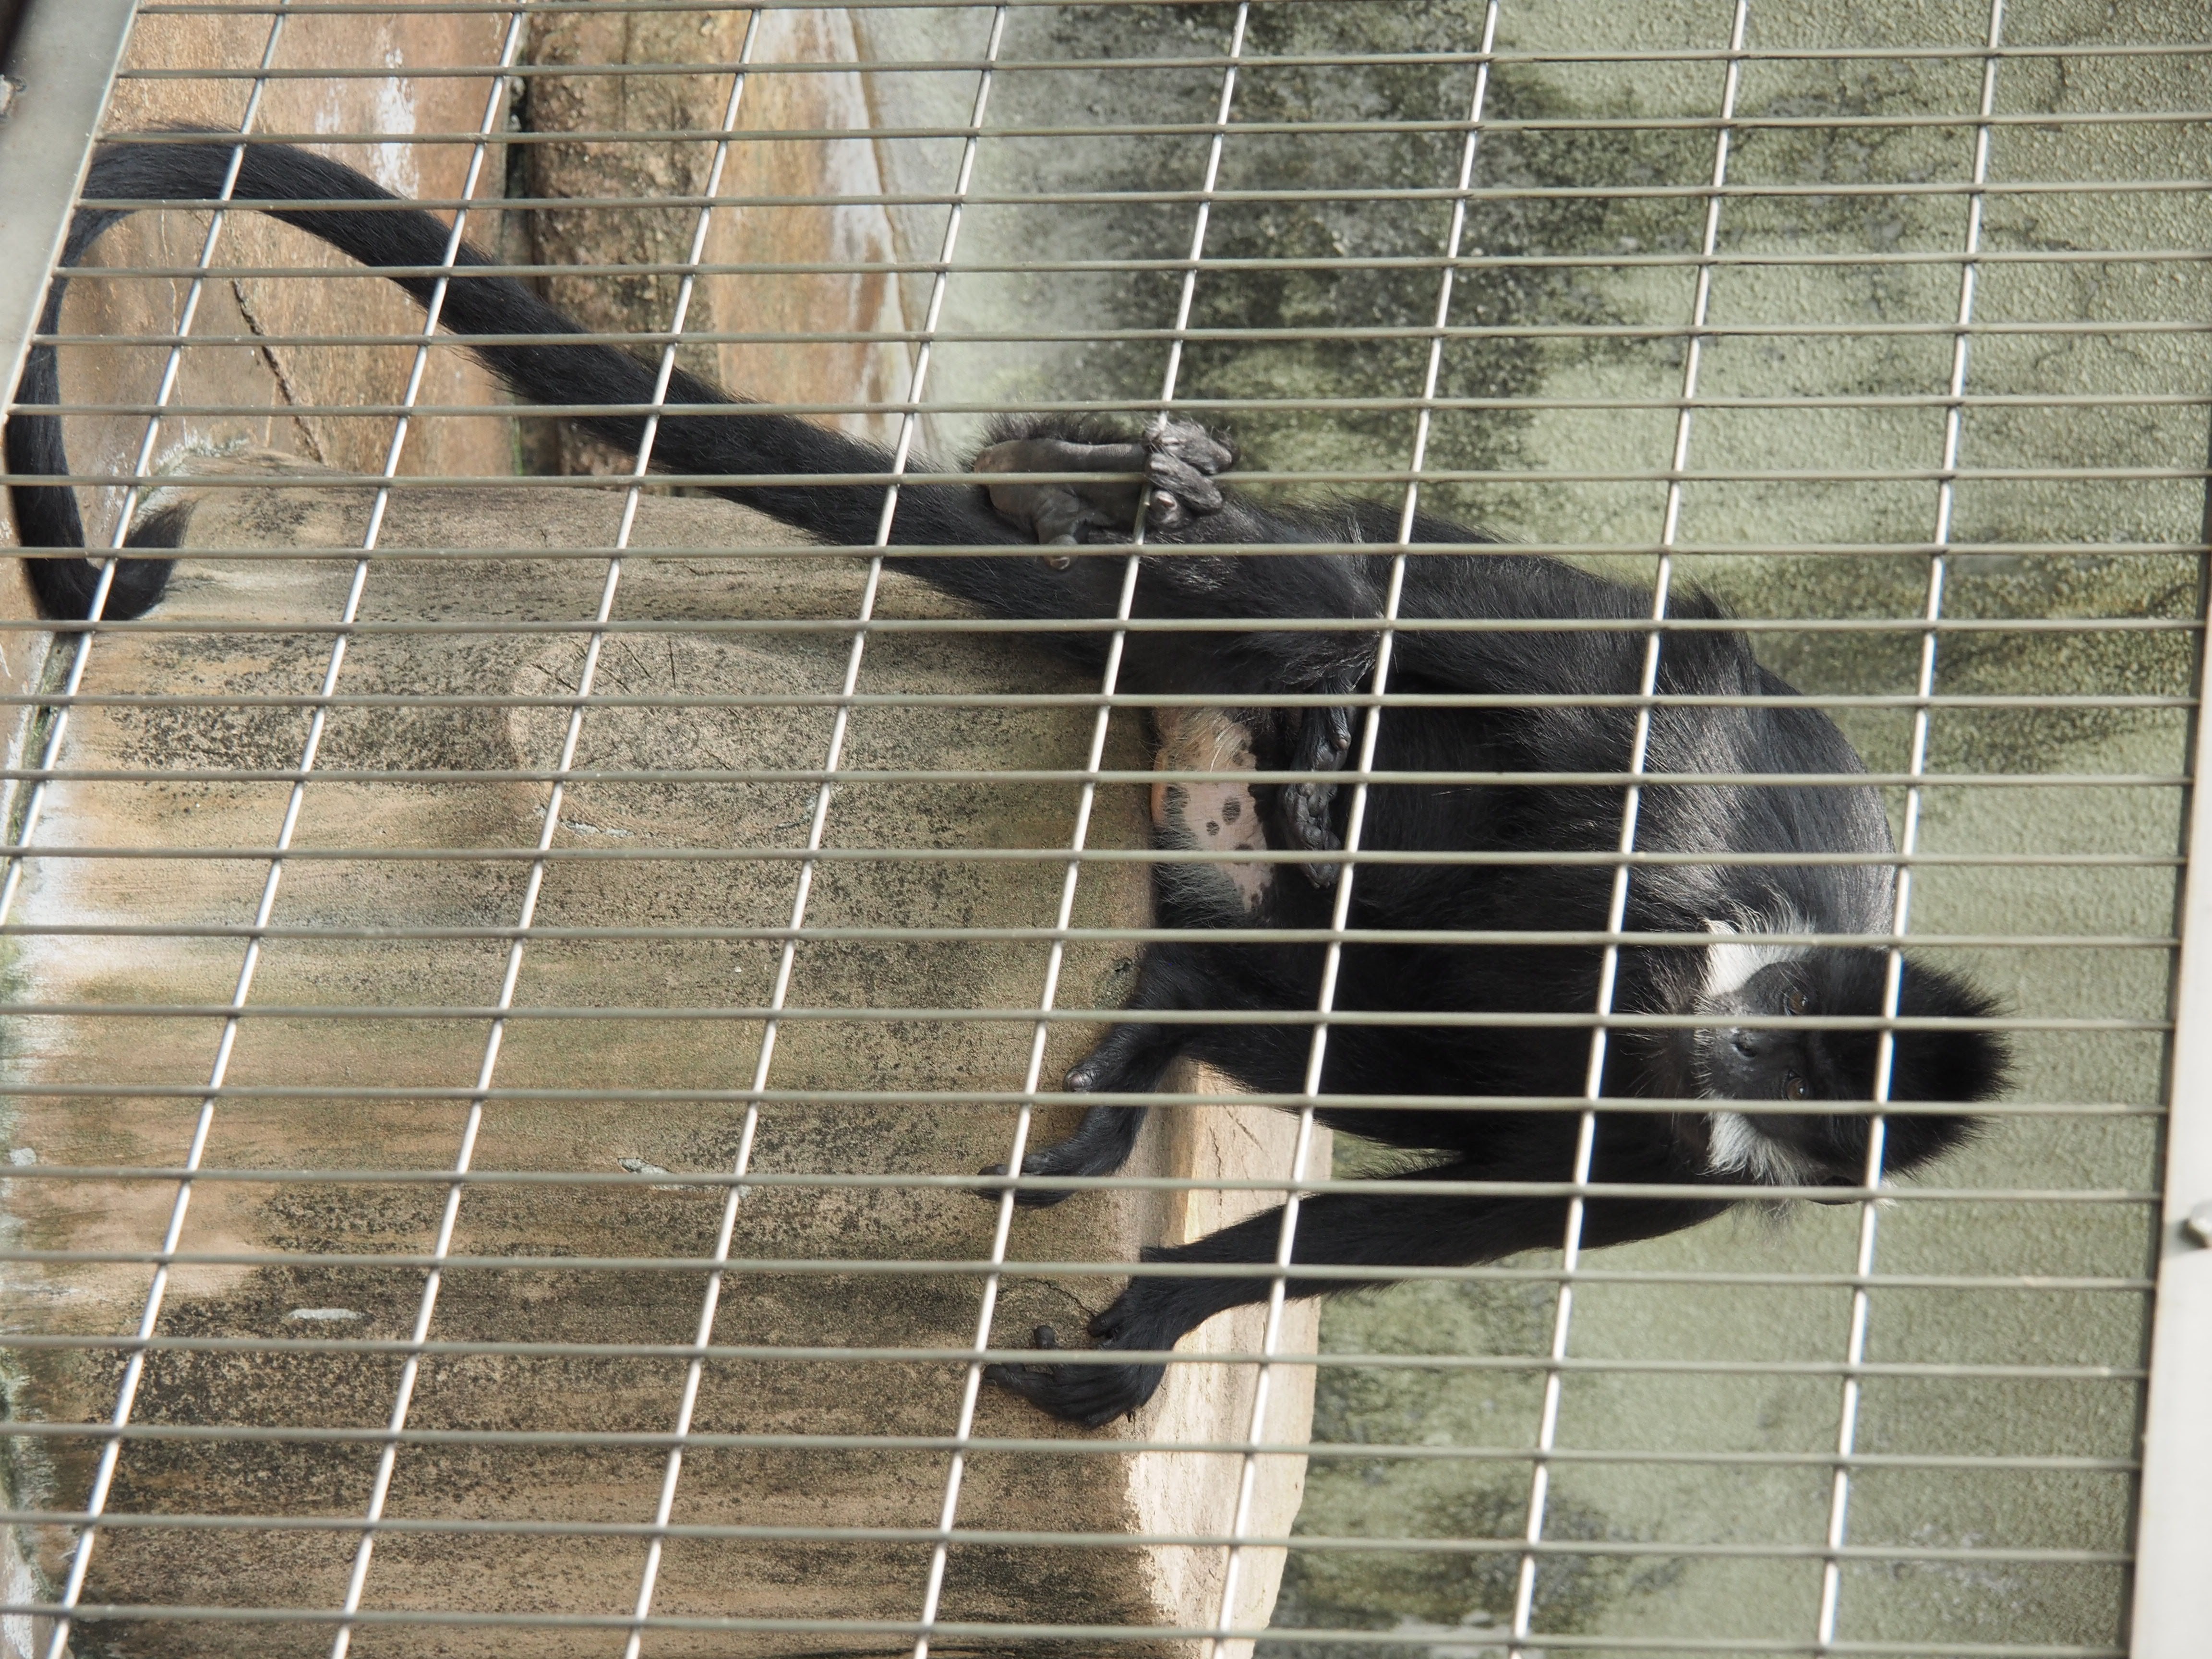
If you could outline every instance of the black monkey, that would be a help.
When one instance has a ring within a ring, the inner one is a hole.
[[[1308,862],[1170,865],[1157,883],[1165,926],[1326,927],[1346,802],[1328,779],[1346,763],[1356,724],[1340,698],[1370,684],[1376,633],[1268,626],[1270,622],[1379,617],[1393,558],[1386,550],[1230,556],[1208,545],[1395,544],[1397,511],[1366,501],[1264,507],[1214,482],[1235,460],[1226,439],[1177,419],[1144,427],[1059,417],[1004,422],[971,465],[977,473],[1120,473],[1095,482],[903,485],[889,529],[902,566],[994,615],[1048,623],[1112,617],[1140,511],[1146,539],[1133,612],[1222,626],[1127,637],[1122,690],[1218,696],[1219,707],[1158,711],[1163,770],[1309,772],[1302,783],[1164,783],[1153,794],[1163,847],[1305,851]],[[1710,1198],[1592,1198],[1582,1236],[1592,1246],[1663,1235],[1718,1214],[1751,1186],[1857,1185],[1869,1152],[1869,1118],[1811,1109],[1810,1103],[1871,1098],[1879,1038],[1832,1022],[1881,1012],[1888,962],[1881,950],[1790,945],[1776,934],[1887,933],[1895,872],[1877,863],[1644,866],[1630,886],[1627,929],[1711,939],[1620,952],[1615,1010],[1704,1018],[1707,1026],[1616,1034],[1603,1074],[1606,1096],[1809,1103],[1807,1111],[1601,1112],[1592,1170],[1597,1182],[1710,1185]],[[1415,552],[1405,575],[1391,692],[1529,697],[1528,704],[1393,707],[1381,720],[1376,765],[1391,771],[1617,774],[1629,765],[1634,711],[1547,701],[1638,690],[1649,595],[1557,561],[1503,550]],[[1605,862],[1545,863],[1544,854],[1609,853],[1621,832],[1622,788],[1532,779],[1519,784],[1376,785],[1369,794],[1365,848],[1468,854],[1468,862],[1362,866],[1352,890],[1352,927],[1534,932],[1601,929],[1613,875]],[[1572,1173],[1578,1115],[1571,1109],[1421,1108],[1422,1097],[1580,1097],[1592,1038],[1575,1026],[1347,1025],[1332,1031],[1323,1091],[1410,1103],[1322,1109],[1327,1124],[1425,1155],[1420,1178],[1555,1182]],[[1844,734],[1815,708],[1788,704],[1654,708],[1648,772],[1838,775],[1826,786],[1646,785],[1636,842],[1646,852],[1885,855],[1893,849],[1885,815]],[[1255,1092],[1297,1092],[1311,1039],[1304,1025],[1208,1023],[1209,1013],[1314,1009],[1323,951],[1316,944],[1173,943],[1146,950],[1131,1006],[1186,1016],[1184,1023],[1119,1024],[1067,1076],[1073,1091],[1146,1093],[1179,1057],[1207,1062]],[[1595,1007],[1599,951],[1534,941],[1499,945],[1353,944],[1344,951],[1336,1007],[1401,1013],[1587,1014]],[[1478,1263],[1561,1241],[1564,1198],[1395,1194],[1387,1184],[1304,1201],[1294,1262],[1374,1267]],[[648,403],[655,369],[621,349],[573,340],[579,326],[463,246],[441,319],[523,399],[566,404]],[[869,443],[745,404],[678,370],[653,459],[673,472],[763,477],[886,473],[890,458]],[[265,210],[374,268],[440,264],[448,228],[342,165],[295,149],[248,146],[233,201],[334,203]],[[2008,1061],[1986,995],[1941,969],[1905,966],[1899,1012],[1968,1023],[1897,1033],[1889,1094],[1899,1102],[1972,1103],[2002,1087]],[[1266,1278],[1137,1278],[1090,1326],[1106,1349],[1165,1350],[1213,1313],[1267,1296]],[[167,141],[103,148],[86,185],[88,197],[204,202],[218,194],[233,143]],[[1096,1425],[1143,1405],[1163,1376],[1157,1363],[994,1367],[994,1380],[1060,1415]],[[882,521],[884,484],[769,482],[716,489],[828,544],[869,545]],[[1669,633],[1659,657],[1657,690],[1692,698],[1792,696],[1733,630]],[[30,356],[5,440],[11,472],[65,474],[54,352]],[[1068,1139],[1027,1158],[1027,1176],[1097,1176],[1121,1167],[1143,1121],[1141,1107],[1097,1106]],[[1905,1113],[1887,1120],[1886,1168],[1913,1170],[1972,1132],[1964,1115]],[[26,546],[83,546],[71,490],[17,483],[15,510]],[[1279,1210],[1149,1259],[1234,1264],[1274,1260]],[[41,558],[30,569],[49,615],[82,617],[97,584],[90,561]],[[170,562],[123,559],[104,614],[131,617],[158,600]],[[64,259],[76,264],[120,210],[80,210]],[[580,416],[594,436],[635,448],[641,416]],[[1479,532],[1418,516],[1414,544],[1482,544]],[[1107,634],[1094,628],[1054,636],[1076,661],[1100,665]],[[952,557],[906,549],[1045,545],[1042,556]],[[1675,618],[1723,619],[1710,597],[1676,593]],[[132,546],[177,546],[180,525],[154,519]],[[1240,696],[1310,694],[1309,708],[1238,708]],[[1419,627],[1451,618],[1521,625],[1492,631]],[[1291,1278],[1294,1297],[1345,1288],[1346,1281]],[[1625,626],[1532,631],[1545,618]],[[56,279],[41,325],[56,329],[64,283]],[[1021,1202],[1052,1203],[1065,1193],[1024,1186]],[[394,275],[421,301],[434,279]]]

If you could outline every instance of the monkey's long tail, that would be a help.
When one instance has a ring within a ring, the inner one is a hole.
[[[672,473],[848,480],[745,483],[715,489],[825,544],[867,546],[878,538],[887,485],[848,479],[890,472],[892,458],[876,446],[790,416],[763,412],[679,368],[671,375],[666,404],[708,407],[709,411],[665,414],[654,438],[653,465]],[[458,249],[440,315],[443,327],[471,338],[463,343],[521,399],[564,404],[651,403],[657,368],[622,349],[580,339],[520,340],[513,336],[581,336],[581,327],[512,278],[475,271],[492,260],[465,242]],[[236,210],[264,211],[375,269],[444,264],[450,228],[344,165],[303,150],[275,145],[246,145],[230,203]],[[88,172],[86,198],[192,203],[219,198],[237,141],[223,134],[193,143],[171,133],[163,143],[102,146]],[[902,484],[888,538],[893,546],[1020,545],[1026,538],[990,511],[981,490],[969,486]],[[1003,614],[1043,618],[1069,615],[1067,585],[1049,583],[1030,561],[936,557],[911,561],[918,574]],[[59,417],[36,411],[61,401],[55,351],[43,343],[29,352],[4,440],[8,469],[15,475],[66,476],[70,470]],[[84,532],[72,488],[16,483],[11,491],[19,534],[25,547],[83,548]],[[52,617],[83,618],[97,590],[98,567],[89,560],[46,557],[27,561],[42,611]],[[40,322],[42,334],[57,331],[70,269],[107,228],[137,209],[91,207],[76,212]],[[172,566],[167,559],[122,559],[103,613],[112,619],[137,617],[158,600]],[[635,453],[644,436],[645,416],[612,413],[576,417],[596,437]],[[426,306],[437,278],[394,271],[390,279]],[[916,460],[908,471],[939,470]]]

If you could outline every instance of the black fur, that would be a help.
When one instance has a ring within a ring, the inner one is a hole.
[[[1265,507],[1212,482],[1234,458],[1225,437],[1172,421],[1135,432],[1107,422],[1033,419],[1006,423],[976,461],[986,484],[902,486],[889,538],[905,568],[997,615],[1042,621],[1110,618],[1126,569],[1127,528],[1148,528],[1134,614],[1223,623],[1218,630],[1128,636],[1121,690],[1217,696],[1261,770],[1312,771],[1312,782],[1252,788],[1255,845],[1307,850],[1315,881],[1259,865],[1249,901],[1212,866],[1170,866],[1158,883],[1163,925],[1326,926],[1346,805],[1327,776],[1344,763],[1357,724],[1342,708],[1236,710],[1239,697],[1282,691],[1341,697],[1369,683],[1376,635],[1270,629],[1265,620],[1377,617],[1392,558],[1381,551],[1229,556],[1203,544],[1395,543],[1399,514],[1375,503]],[[1756,1101],[1869,1099],[1879,1039],[1823,1021],[1881,1012],[1887,958],[1880,950],[1762,947],[1759,933],[1887,933],[1895,891],[1888,866],[1779,865],[1640,868],[1629,890],[1629,930],[1713,934],[1715,944],[1622,951],[1614,1008],[1708,1018],[1705,1028],[1616,1036],[1604,1074],[1607,1096]],[[1068,1076],[1071,1089],[1119,1095],[1154,1091],[1174,1060],[1204,1060],[1256,1092],[1297,1092],[1311,1041],[1305,1026],[1209,1024],[1209,1012],[1315,1007],[1321,945],[1159,943],[1144,952],[1133,1006],[1187,1016],[1186,1023],[1116,1026]],[[1601,1113],[1592,1171],[1596,1181],[1711,1185],[1710,1198],[1591,1200],[1583,1241],[1595,1246],[1674,1232],[1717,1213],[1758,1184],[1856,1186],[1869,1156],[1864,1115],[1743,1113]],[[1333,1097],[1580,1097],[1591,1048],[1587,1028],[1348,1025],[1333,1029],[1322,1086]],[[1303,1201],[1293,1262],[1372,1267],[1470,1264],[1560,1243],[1565,1200],[1393,1194],[1388,1183]],[[1534,943],[1479,946],[1357,944],[1345,950],[1335,1006],[1346,1011],[1587,1014],[1596,1004],[1598,950]],[[1619,787],[1531,784],[1374,787],[1364,823],[1366,848],[1495,854],[1607,853],[1618,843],[1625,799]],[[1352,927],[1509,931],[1601,929],[1612,869],[1541,862],[1361,866],[1352,890]],[[1646,786],[1636,842],[1644,851],[1887,854],[1892,841],[1875,792],[1845,781],[1815,787]],[[1381,720],[1376,764],[1383,770],[1611,773],[1628,767],[1635,714],[1625,707],[1402,708]],[[491,337],[578,333],[577,325],[462,248],[441,319],[525,400],[571,404],[649,401],[654,368],[610,346]],[[1648,635],[1632,627],[1612,631],[1402,631],[1389,690],[1530,696],[1635,693]],[[890,459],[871,444],[753,408],[680,371],[659,430],[655,465],[694,476],[882,474]],[[1412,1105],[1322,1109],[1330,1126],[1427,1155],[1422,1179],[1547,1182],[1571,1176],[1578,1116],[1573,1110],[1454,1110]],[[1558,562],[1503,550],[1420,552],[1408,565],[1401,610],[1407,619],[1643,619],[1649,594]],[[267,210],[373,267],[440,263],[447,228],[341,165],[295,149],[249,147],[234,199],[336,198],[377,206]],[[1859,774],[1857,754],[1819,711],[1790,707],[1655,708],[1648,772]],[[1266,1278],[1137,1278],[1091,1325],[1104,1347],[1163,1351],[1213,1313],[1267,1296]],[[1972,1102],[2002,1086],[2007,1055],[1994,1035],[1953,1028],[1897,1035],[1890,1097],[1902,1102]],[[220,187],[232,146],[216,141],[103,149],[86,187],[92,197],[205,201]],[[884,484],[736,483],[716,489],[829,544],[869,545],[883,520]],[[1141,1406],[1163,1374],[1156,1364],[994,1367],[994,1380],[1064,1417],[1099,1424]],[[1695,696],[1790,694],[1736,632],[1670,633],[1659,659],[1658,690]],[[1105,1105],[1023,1170],[1044,1178],[1111,1174],[1133,1145],[1144,1109]],[[1887,1120],[1886,1169],[1914,1170],[1971,1133],[1964,1116],[1904,1113]],[[1260,1264],[1275,1259],[1279,1210],[1148,1259]],[[1978,1020],[1994,1012],[1981,992],[1917,963],[1902,978],[1902,1013]],[[15,507],[27,545],[82,545],[70,490],[18,484]],[[65,473],[58,420],[23,409],[8,427],[8,463],[16,473]],[[97,580],[88,561],[33,561],[40,600],[55,617],[82,616]],[[135,617],[160,597],[167,562],[125,560],[105,614]],[[25,405],[59,400],[52,352],[36,350],[17,394]],[[1037,544],[1071,550],[1044,557],[962,557],[899,550]],[[579,423],[617,447],[638,443],[642,417],[611,414]],[[994,471],[1123,474],[1059,486],[988,483]],[[118,213],[83,210],[68,238],[73,263]],[[1479,544],[1480,533],[1423,516],[1413,543]],[[1719,619],[1719,607],[1693,590],[1674,596],[1674,617]],[[1059,636],[1079,662],[1102,660],[1103,631]],[[1346,1285],[1292,1277],[1294,1297]],[[1024,1203],[1065,1195],[1024,1183]],[[419,301],[430,282],[395,276]]]

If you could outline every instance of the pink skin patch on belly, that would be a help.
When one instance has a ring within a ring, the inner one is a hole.
[[[1216,781],[1158,781],[1152,787],[1151,811],[1158,842],[1161,847],[1214,853],[1265,851],[1267,841],[1249,784],[1226,780]],[[1253,771],[1256,766],[1249,729],[1218,709],[1170,708],[1154,711],[1159,739],[1154,769],[1163,771]],[[1273,876],[1273,866],[1229,862],[1182,867],[1185,884],[1225,901],[1233,890],[1235,907],[1247,914],[1258,908]]]

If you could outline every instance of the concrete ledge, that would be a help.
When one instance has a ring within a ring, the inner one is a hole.
[[[671,1172],[647,1188],[473,1187],[461,1201],[453,1249],[463,1256],[699,1256],[710,1249],[720,1203],[680,1176],[730,1167],[742,1106],[647,1099],[653,1090],[747,1087],[761,1029],[746,1019],[516,1019],[507,1027],[498,1086],[608,1091],[592,1101],[495,1101],[484,1114],[477,1169]],[[487,1023],[392,1014],[349,1020],[279,1013],[242,1024],[230,1080],[281,1092],[219,1103],[208,1146],[210,1167],[441,1169],[455,1158],[464,1103],[404,1091],[467,1088],[482,1062]],[[765,1001],[777,946],[712,933],[787,921],[796,866],[790,860],[554,861],[537,913],[540,927],[697,928],[705,936],[534,939],[517,983],[518,1007],[718,1009]],[[1231,1455],[980,1454],[963,1490],[963,1525],[1106,1533],[1224,1530],[1238,1471]],[[750,1446],[693,1454],[674,1510],[678,1523],[854,1528],[933,1526],[947,1468],[942,1452]],[[942,1609],[951,1620],[1200,1624],[1217,1615],[1221,1548],[957,1548]],[[919,1613],[927,1547],[892,1541],[678,1540],[669,1549],[657,1607],[670,1613],[908,1620]],[[388,1535],[368,1583],[369,1607],[608,1613],[630,1607],[644,1548],[636,1538]],[[690,1340],[703,1284],[699,1273],[547,1267],[448,1272],[429,1333],[446,1340],[672,1344]],[[657,1450],[473,1445],[404,1449],[388,1509],[392,1516],[638,1522],[651,1517],[663,1460]],[[434,1357],[422,1369],[412,1425],[456,1430],[667,1430],[683,1374],[677,1360],[509,1355]],[[981,1294],[975,1275],[753,1271],[728,1278],[714,1337],[728,1345],[942,1347],[971,1340]],[[695,1425],[706,1433],[944,1436],[955,1424],[962,1365],[763,1360],[709,1366]],[[355,1545],[350,1533],[123,1529],[100,1539],[88,1600],[336,1606]],[[142,1422],[381,1426],[398,1376],[392,1358],[249,1350],[156,1355],[136,1411]],[[358,1445],[134,1443],[123,1459],[114,1510],[352,1517],[367,1501],[376,1454]],[[423,1289],[416,1268],[184,1266],[172,1279],[161,1330],[224,1338],[405,1337]],[[993,1210],[957,1191],[769,1188],[747,1199],[732,1244],[737,1258],[960,1261],[986,1251]],[[875,1091],[1018,1088],[1030,1028],[1024,1022],[836,1020],[782,1027],[771,1088]],[[194,1194],[184,1250],[378,1254],[429,1248],[442,1186],[205,1183]],[[876,1103],[769,1106],[752,1164],[761,1172],[963,1173],[1006,1156],[1012,1110]],[[269,939],[251,1000],[262,1007],[484,1006],[501,981],[503,939]],[[1033,1007],[1042,983],[1043,945],[849,939],[802,945],[789,993],[793,1008]],[[810,785],[672,781],[580,784],[568,793],[555,846],[636,851],[804,845]],[[1116,1280],[1024,1276],[1022,1261],[1129,1260],[1144,1243],[1206,1232],[1273,1195],[1085,1195],[1018,1221],[998,1340],[1103,1305]],[[337,858],[291,862],[273,913],[278,927],[511,926],[527,865]],[[538,837],[543,783],[331,781],[307,789],[300,849],[515,848]],[[814,926],[1043,926],[1052,917],[1059,866],[952,861],[823,864],[807,916]],[[642,697],[834,690],[850,635],[701,629],[611,636],[596,690]],[[831,846],[952,848],[1066,845],[1076,792],[1065,786],[848,785],[831,805]],[[827,708],[647,705],[592,710],[576,757],[580,768],[818,768]],[[185,854],[175,860],[38,860],[17,909],[24,921],[240,924],[252,916],[267,866]],[[557,705],[334,708],[319,769],[544,768],[555,763],[567,716]],[[865,572],[859,560],[768,556],[629,561],[615,614],[677,622],[852,617]],[[23,937],[8,968],[19,1003],[222,1003],[233,993],[240,939]],[[283,783],[58,785],[41,845],[265,847],[283,812]],[[361,614],[370,622],[573,622],[594,613],[604,562],[453,557],[373,565]],[[290,768],[298,762],[303,708],[133,705],[78,709],[64,761],[74,769]],[[352,640],[341,691],[560,696],[574,688],[585,634],[366,633]],[[103,634],[94,645],[88,693],[311,694],[325,672],[329,634]],[[74,1016],[14,1019],[3,1060],[11,1083],[204,1084],[220,1032],[216,1019]],[[854,711],[848,765],[1078,766],[1087,710],[913,706]],[[611,491],[405,491],[395,496],[382,545],[550,550],[609,541],[621,498]],[[46,1164],[169,1165],[185,1153],[195,1099],[16,1096],[6,1139]],[[182,565],[161,621],[328,623],[338,615],[352,561],[275,562],[211,555]],[[0,1188],[9,1241],[39,1249],[145,1251],[161,1237],[172,1186],[15,1180]],[[1181,1365],[1144,1414],[1096,1437],[987,1391],[977,1433],[1059,1441],[1241,1439],[1254,1381],[1249,1367]],[[1000,637],[889,634],[869,640],[864,692],[1077,690],[1052,658]],[[301,484],[204,492],[190,542],[201,550],[357,546],[367,496]],[[1199,1177],[1285,1175],[1294,1121],[1257,1108],[1157,1114],[1133,1168]],[[138,1321],[149,1268],[78,1263],[9,1270],[18,1329],[118,1334]],[[17,1350],[5,1358],[14,1413],[52,1421],[105,1418],[120,1367],[108,1355]],[[651,499],[638,515],[638,549],[758,546],[783,533],[720,502]],[[363,1632],[364,1653],[569,1653],[567,1634],[419,1628]],[[85,1626],[79,1653],[228,1654],[242,1638],[217,1625]],[[902,1650],[898,1638],[665,1634],[653,1652],[726,1655]],[[32,1442],[13,1500],[67,1508],[82,1501],[94,1446]],[[1077,946],[1062,974],[1060,1006],[1113,1008],[1124,994],[1127,947]],[[1142,872],[1100,866],[1085,872],[1078,925],[1133,925],[1146,914]],[[1143,790],[1101,790],[1091,844],[1143,844]],[[1264,1468],[1257,1531],[1279,1534],[1297,1511],[1304,1459]],[[1279,1375],[1268,1439],[1300,1441],[1310,1420],[1310,1371]],[[1260,1341],[1258,1309],[1217,1319],[1187,1346],[1248,1352]],[[880,616],[952,616],[934,592],[891,575]],[[255,1654],[325,1651],[326,1627],[258,1628]],[[1281,1562],[1248,1570],[1240,1621],[1265,1622]],[[1096,1031],[1057,1027],[1045,1071],[1055,1079]],[[397,1097],[334,1099],[280,1091],[351,1085],[402,1090]],[[70,1540],[52,1529],[22,1541],[51,1576]],[[1114,734],[1109,766],[1145,764],[1135,721]],[[1285,1351],[1311,1352],[1311,1305],[1292,1308]],[[1195,1643],[1115,1644],[1117,1655],[1193,1653]]]

